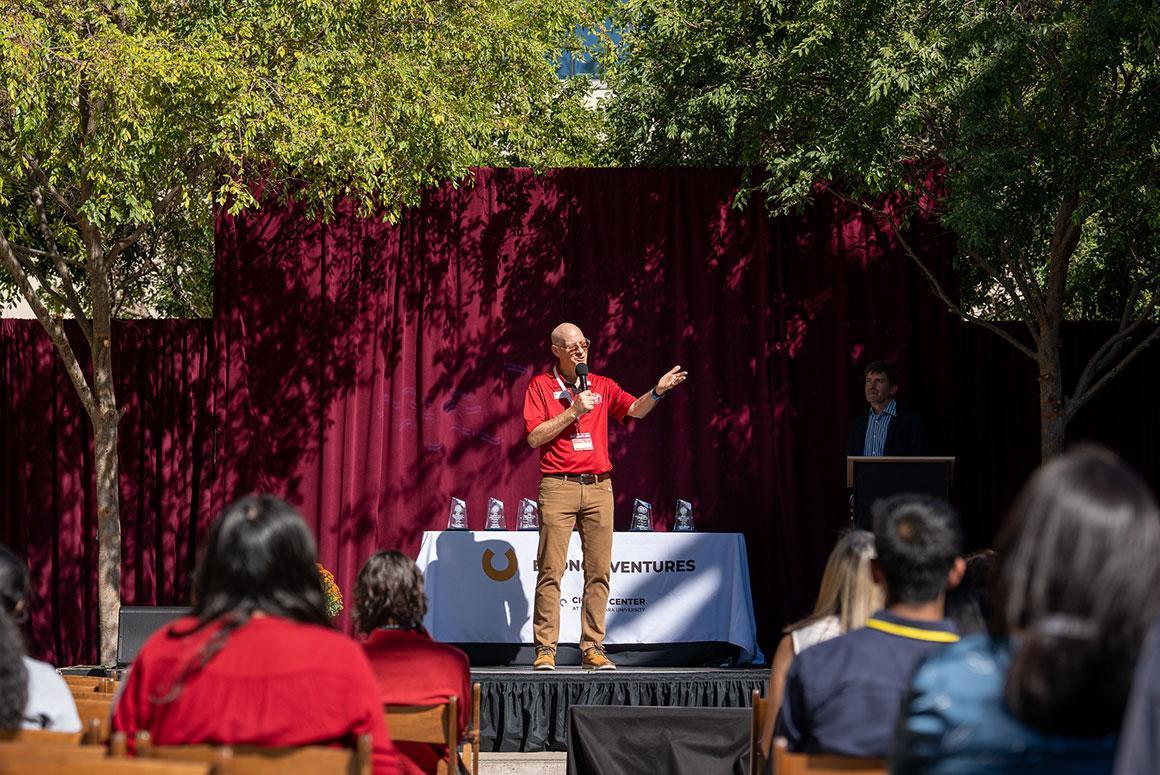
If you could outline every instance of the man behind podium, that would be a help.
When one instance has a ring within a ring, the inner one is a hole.
[[[897,372],[893,365],[885,361],[874,361],[864,369],[864,393],[870,409],[855,417],[850,426],[847,445],[847,456],[921,456],[927,454],[921,420],[918,415],[899,406],[895,398],[899,386]]]

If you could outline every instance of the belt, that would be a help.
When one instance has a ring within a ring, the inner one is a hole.
[[[611,476],[611,472],[606,472],[599,474],[580,474],[546,473],[542,475],[545,477],[555,478],[567,481],[573,481],[583,485],[590,485],[608,480]]]

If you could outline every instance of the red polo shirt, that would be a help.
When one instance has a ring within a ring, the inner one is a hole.
[[[539,447],[541,473],[603,473],[611,470],[612,466],[608,451],[608,420],[610,416],[621,422],[626,420],[628,410],[636,398],[626,392],[612,379],[591,373],[588,377],[589,389],[596,395],[597,401],[594,408],[569,425],[551,441]],[[571,394],[561,394],[560,385],[553,372],[549,371],[533,377],[527,388],[524,405],[525,432],[529,433],[542,423],[555,417],[571,405]],[[591,434],[593,450],[574,450],[572,436],[578,432]],[[565,391],[571,390],[564,382]]]

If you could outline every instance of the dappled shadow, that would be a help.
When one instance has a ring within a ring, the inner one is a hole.
[[[37,321],[3,321],[0,385],[7,404],[0,411],[5,423],[0,436],[21,442],[3,445],[4,519],[0,521],[1,539],[29,562],[33,583],[30,651],[55,664],[94,663],[98,656],[97,559],[98,549],[93,488],[93,457],[91,425],[53,347]],[[155,321],[116,321],[113,332],[114,352],[113,370],[123,417],[119,427],[122,545],[122,600],[131,606],[187,602],[200,518],[204,513],[207,456],[201,444],[206,439],[209,321]],[[89,370],[88,346],[72,323],[65,324],[83,370]]]
[[[626,528],[633,498],[651,501],[658,528],[670,528],[676,498],[694,501],[699,530],[743,532],[747,538],[758,622],[768,650],[781,623],[809,612],[825,556],[846,519],[843,452],[849,417],[862,409],[861,366],[888,357],[902,368],[903,400],[925,417],[937,451],[961,455],[959,482],[970,481],[965,518],[972,541],[987,541],[1006,494],[1034,464],[1034,380],[1003,354],[1004,343],[965,338],[879,223],[825,197],[802,215],[770,218],[759,203],[732,207],[739,174],[726,170],[480,170],[473,180],[431,191],[395,225],[357,216],[346,204],[324,225],[272,203],[234,218],[218,215],[215,321],[119,323],[116,362],[121,400],[128,408],[121,440],[126,603],[186,603],[196,546],[222,506],[249,490],[273,491],[299,505],[318,538],[321,561],[334,572],[350,606],[356,572],[375,549],[391,547],[415,554],[425,531],[443,529],[450,497],[466,499],[472,528],[481,528],[488,497],[504,500],[510,520],[520,498],[536,495],[538,454],[523,441],[522,402],[527,381],[551,364],[547,333],[562,320],[576,321],[593,340],[592,368],[640,396],[675,362],[689,369],[690,379],[647,418],[611,429],[618,528]],[[4,323],[1,328],[1,539],[28,553],[41,603],[32,631],[37,653],[66,663],[96,656],[95,533],[89,424],[36,322]],[[1083,410],[1076,428],[1121,446],[1156,482],[1155,441],[1129,440],[1122,412],[1139,414],[1131,429],[1151,428],[1151,404],[1110,392]],[[953,244],[939,227],[918,222],[911,234],[920,251],[948,273]]]

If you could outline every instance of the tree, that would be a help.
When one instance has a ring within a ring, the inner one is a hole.
[[[1052,0],[957,2],[953,0],[640,0],[625,6],[616,22],[625,33],[607,75],[614,96],[605,105],[616,162],[642,164],[739,164],[765,171],[760,188],[776,211],[801,206],[824,189],[880,216],[953,313],[996,333],[1038,365],[1042,454],[1061,452],[1067,423],[1092,396],[1160,335],[1160,237],[1160,6],[1150,0]],[[958,292],[943,286],[907,241],[904,226],[916,213],[936,217],[958,235]],[[1060,362],[1062,321],[1075,314],[1111,317],[1120,325],[1066,388]],[[995,325],[1002,318],[1021,321],[1026,334]]]
[[[113,661],[120,601],[120,541],[116,428],[122,415],[113,381],[113,318],[141,307],[205,310],[208,299],[188,292],[208,270],[212,203],[236,211],[258,205],[255,192],[297,199],[324,218],[339,195],[351,198],[366,212],[392,217],[430,186],[467,176],[471,166],[519,163],[550,165],[583,162],[593,150],[592,112],[582,105],[586,83],[557,80],[552,56],[575,46],[574,26],[589,19],[585,0],[181,0],[23,0],[0,8],[0,261],[55,345],[92,425],[99,538],[99,602],[102,662]],[[58,316],[74,316],[91,351],[91,371],[83,370]]]

